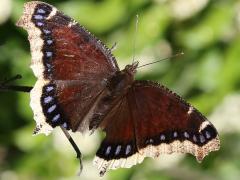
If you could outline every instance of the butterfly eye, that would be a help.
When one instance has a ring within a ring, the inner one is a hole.
[[[127,65],[126,64],[125,69],[130,69],[131,67],[131,65]]]

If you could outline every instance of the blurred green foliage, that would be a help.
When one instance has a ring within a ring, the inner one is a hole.
[[[183,51],[185,55],[177,58],[162,62],[139,69],[137,79],[148,79],[158,81],[184,97],[210,119],[219,131],[221,140],[221,147],[220,151],[212,153],[199,165],[191,155],[181,156],[174,155],[160,157],[159,160],[146,159],[143,163],[130,169],[121,169],[109,172],[104,178],[116,180],[129,179],[147,180],[192,179],[240,179],[240,132],[240,125],[238,121],[240,117],[239,93],[240,83],[240,2],[236,0],[153,0],[70,0],[49,0],[48,2],[72,17],[83,25],[110,47],[117,41],[117,48],[114,53],[121,67],[131,62],[133,54],[133,41],[136,36],[136,58],[142,64],[170,56],[175,53]],[[0,179],[25,179],[79,179],[75,176],[78,170],[78,164],[73,151],[65,138],[57,128],[48,138],[42,135],[35,137],[31,136],[35,124],[29,104],[29,95],[24,93],[0,92]],[[31,57],[26,32],[16,27],[15,23],[21,15],[24,2],[23,0],[0,0],[0,80],[20,73],[24,78],[15,82],[17,84],[34,86],[35,79],[29,66]],[[97,169],[91,163],[99,143],[99,137],[98,133],[93,138],[76,134],[77,141],[84,154],[84,163],[85,167],[81,179],[98,179]],[[139,14],[139,23],[137,33],[135,33],[135,14]],[[231,104],[225,98],[232,97]],[[233,128],[225,129],[231,124]],[[231,114],[226,116],[227,111]]]

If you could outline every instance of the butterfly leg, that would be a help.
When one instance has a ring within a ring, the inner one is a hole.
[[[77,155],[78,160],[79,158],[80,164],[80,169],[79,176],[81,173],[83,168],[82,161],[82,156],[81,152],[71,136],[66,129],[62,126],[60,126],[63,132],[71,144],[75,151]]]
[[[117,43],[115,42],[110,49],[111,52],[115,50],[117,46]]]

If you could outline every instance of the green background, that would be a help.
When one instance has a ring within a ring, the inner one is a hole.
[[[204,179],[240,179],[240,96],[239,92],[240,84],[240,1],[234,0],[134,0],[92,0],[72,1],[61,0],[59,1],[47,1],[75,19],[103,41],[109,48],[116,42],[117,46],[113,53],[116,57],[121,68],[132,62],[134,38],[136,37],[135,58],[142,64],[168,57],[179,52],[184,52],[183,56],[138,69],[137,79],[147,79],[157,81],[163,84],[180,95],[207,116],[210,121],[215,125],[219,132],[221,141],[221,150],[209,154],[200,165],[193,156],[176,154],[161,156],[157,159],[146,158],[142,164],[134,166],[130,169],[121,169],[109,172],[101,179],[118,180],[129,179],[133,180]],[[29,94],[8,92],[0,92],[0,179],[20,180],[45,179],[78,179],[77,174],[79,166],[73,150],[59,128],[55,129],[53,133],[47,137],[43,135],[31,136],[35,125],[29,103]],[[31,58],[26,31],[16,27],[15,23],[22,13],[24,0],[0,0],[0,79],[3,80],[16,74],[21,74],[24,78],[13,83],[17,84],[33,86],[36,79],[29,67]],[[92,160],[100,142],[100,135],[96,133],[90,136],[77,133],[73,136],[83,153],[84,157],[84,169],[80,179],[100,179],[97,170],[92,164]],[[139,21],[137,33],[134,31],[136,14],[139,14]]]

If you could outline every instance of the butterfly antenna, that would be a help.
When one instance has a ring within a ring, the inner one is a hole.
[[[135,60],[135,56],[136,44],[137,32],[138,28],[138,24],[139,20],[138,22],[139,17],[137,13],[136,17],[135,26],[135,32],[133,42],[133,53],[132,64],[133,64]]]
[[[163,61],[178,57],[184,55],[184,54],[185,53],[181,52],[179,53],[178,53],[169,57],[158,60],[153,62],[142,65],[137,67],[138,68],[139,68],[149,65],[157,63],[161,61]]]
[[[110,49],[111,52],[115,50],[117,46],[117,43],[115,42]]]

